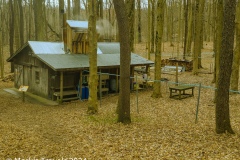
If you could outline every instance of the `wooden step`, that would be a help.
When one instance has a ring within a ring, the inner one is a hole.
[[[68,91],[63,91],[63,96],[70,95],[78,94],[79,93],[75,90],[70,90]],[[60,96],[60,92],[54,92],[54,94],[52,95],[56,96]]]
[[[70,101],[75,100],[79,100],[79,97],[71,97],[69,98],[63,98],[63,101]]]

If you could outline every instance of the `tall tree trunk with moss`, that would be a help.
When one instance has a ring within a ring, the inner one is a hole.
[[[193,10],[195,7],[194,8],[194,3],[192,3],[192,0],[188,0],[188,8],[189,6],[188,13],[188,31],[187,36],[186,51],[186,55],[189,56],[191,55],[192,43],[193,35],[192,37],[193,30],[192,32],[193,26],[193,20],[194,14]]]
[[[29,12],[29,16],[28,20],[29,18],[28,23],[29,23],[28,26],[28,32],[27,30],[28,34],[27,40],[28,38],[28,40],[32,40],[32,27],[33,29],[32,25],[33,27],[32,20],[33,6],[32,8],[33,5],[32,0],[30,0],[29,3],[29,8],[28,6]]]
[[[127,124],[127,123],[131,123],[130,110],[130,70],[131,52],[130,45],[129,28],[129,24],[128,17],[126,12],[122,12],[126,10],[126,5],[123,0],[113,0],[115,10],[116,14],[119,32],[120,46],[120,89],[118,105],[118,122],[121,122]]]
[[[127,7],[127,11],[129,23],[129,28],[130,44],[131,52],[134,52],[134,32],[135,20],[134,16],[135,18],[135,0],[126,0],[125,3]]]
[[[152,19],[151,24],[151,45],[150,52],[153,53],[154,53],[155,49],[155,4],[156,0],[151,0],[151,21]]]
[[[18,0],[19,15],[19,32],[20,46],[23,46],[25,41],[24,40],[24,20],[23,9],[23,5],[22,7],[23,3],[22,0]]]
[[[186,59],[187,49],[187,44],[188,30],[188,14],[189,0],[183,0],[184,8],[184,18],[185,22],[184,37],[184,44],[183,48],[184,46],[183,51],[183,59]]]
[[[0,73],[0,78],[3,78],[4,76],[4,62],[3,49],[4,43],[3,45],[4,41],[4,30],[3,25],[4,27],[3,23],[4,19],[3,16],[4,18],[4,13],[2,8],[0,11],[0,17],[2,20],[0,23],[0,69],[1,75]],[[2,2],[0,0],[0,7],[2,6]]]
[[[73,8],[73,19],[76,20],[80,20],[80,8],[81,10],[80,5],[80,0],[74,0],[73,3],[74,3]],[[87,4],[85,4],[86,10],[86,14],[87,12]]]
[[[96,26],[97,8],[97,1],[95,0],[89,0],[88,3],[89,18],[88,21],[88,28],[89,46],[89,61],[90,67],[89,72],[90,70],[89,77],[89,90],[90,94],[88,106],[88,113],[90,114],[94,114],[98,112],[97,93],[97,87],[96,87],[98,82],[97,69],[97,35]]]
[[[202,68],[202,63],[201,58],[202,60],[201,56],[202,58],[201,50],[203,47],[203,31],[204,21],[204,17],[205,11],[204,13],[205,4],[205,0],[200,0],[200,5],[199,3],[200,7],[199,9],[200,13],[200,16],[199,14],[200,22],[199,20],[200,26],[200,52],[198,52],[198,58],[199,56],[198,61],[198,68]]]
[[[240,57],[240,2],[239,0],[237,4],[236,19],[236,44],[234,52],[233,63],[232,69],[231,84],[231,90],[237,91],[238,89],[239,73]],[[234,93],[236,93],[235,91]]]
[[[98,6],[97,4],[98,8],[97,6],[98,10],[97,11],[98,15],[97,13],[98,19],[101,19],[102,21],[103,17],[103,9],[104,11],[103,6],[103,0],[98,0]]]
[[[20,24],[19,19],[20,21],[19,11],[18,0],[14,0],[13,3],[14,1],[13,5],[14,3],[13,7],[14,5],[13,9],[14,7],[14,17],[15,15],[14,19],[15,17],[14,24],[14,44],[15,50],[19,49],[20,47],[20,33],[19,28]]]
[[[161,80],[160,82],[161,76],[161,58],[162,50],[161,52],[162,42],[163,33],[164,15],[164,11],[166,0],[158,0],[157,3],[157,22],[156,39],[156,44],[155,61],[155,75],[153,88],[153,92],[152,97],[154,98],[158,98],[162,97],[161,90]]]
[[[178,19],[178,36],[177,51],[177,59],[181,58],[179,57],[180,49],[179,51],[180,47],[181,35],[181,29],[182,21],[181,23],[182,13],[182,3],[180,0],[178,3],[179,10]]]
[[[215,87],[218,88],[218,83],[217,83],[219,78],[220,64],[221,48],[222,40],[223,24],[223,0],[218,0],[217,7],[217,15],[218,15],[216,19],[216,32],[215,45],[216,49],[215,47]],[[217,94],[217,89],[215,92],[215,96],[214,101],[216,100]]]
[[[137,0],[137,8],[138,20],[137,24],[138,36],[138,43],[142,42],[142,30],[141,15],[141,0]]]
[[[218,87],[216,101],[216,133],[220,134],[228,132],[229,133],[233,134],[234,132],[232,129],[230,122],[229,99],[229,95],[230,81],[232,65],[233,56],[234,40],[235,23],[236,5],[236,0],[226,0],[224,6],[223,28],[222,37],[223,35],[223,37],[221,45],[220,66],[218,83]]]
[[[150,52],[151,44],[151,0],[148,0],[148,32],[147,30],[148,34],[147,39],[148,39],[147,42],[147,46],[148,58],[150,61],[151,57],[151,50]]]
[[[45,18],[43,14],[42,14],[44,6],[44,4],[45,0],[34,0],[33,3],[34,12],[34,16],[35,32],[35,40],[40,41],[44,41],[45,39],[45,31],[43,26],[46,25],[42,22],[45,22],[44,18]]]
[[[68,19],[72,19],[72,16],[71,7],[72,9],[71,4],[72,2],[69,0],[67,0],[67,17]]]
[[[60,39],[60,41],[63,41],[63,13],[65,12],[64,9],[64,0],[58,0],[59,4],[58,13],[59,11],[59,21],[58,28],[59,26],[58,31]]]
[[[196,0],[195,3],[195,20],[194,37],[194,45],[193,62],[193,74],[196,75],[198,74],[198,66],[199,52],[201,52],[200,37],[201,37],[200,33],[201,35],[201,21],[200,23],[201,19],[200,6],[200,0]]]
[[[13,53],[14,55],[14,11],[13,4],[13,0],[9,0],[9,9],[10,13],[9,18],[9,45],[10,57]],[[14,70],[14,65],[12,61],[11,63],[11,71],[13,74]]]

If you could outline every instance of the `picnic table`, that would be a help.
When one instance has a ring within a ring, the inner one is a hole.
[[[179,86],[173,86],[169,87],[170,93],[170,98],[176,98],[180,100],[181,99],[194,96],[194,86],[185,85],[181,85]],[[186,93],[187,90],[191,90],[191,92],[190,93]]]

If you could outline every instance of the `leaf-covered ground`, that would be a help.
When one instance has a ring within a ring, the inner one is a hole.
[[[56,159],[69,158],[104,159],[192,159],[239,159],[240,155],[240,120],[239,95],[230,95],[230,111],[232,127],[236,133],[235,135],[226,134],[220,135],[215,134],[215,112],[213,100],[214,90],[209,87],[202,88],[201,90],[197,123],[195,123],[196,115],[196,109],[198,97],[198,86],[194,89],[195,96],[181,100],[169,99],[168,85],[162,82],[162,92],[163,98],[157,99],[151,98],[152,89],[147,89],[131,93],[131,112],[132,124],[126,125],[116,123],[117,116],[115,112],[118,95],[110,94],[104,97],[99,105],[99,114],[90,116],[86,114],[87,108],[87,101],[77,101],[65,103],[57,106],[45,106],[27,101],[23,103],[21,98],[6,92],[2,89],[14,87],[12,82],[4,82],[0,81],[0,159],[12,158],[33,159],[49,158]],[[200,74],[194,77],[190,72],[186,72],[179,75],[179,82],[186,83],[197,84],[202,83],[203,86],[215,86],[211,82],[213,78],[213,74]],[[205,70],[209,71],[209,62],[213,62],[211,57],[204,62]],[[161,76],[167,78],[171,81],[175,81],[175,75],[164,74]]]

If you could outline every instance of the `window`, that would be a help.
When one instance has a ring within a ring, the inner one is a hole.
[[[40,82],[40,73],[37,71],[35,71],[35,80],[36,84],[39,84]]]

